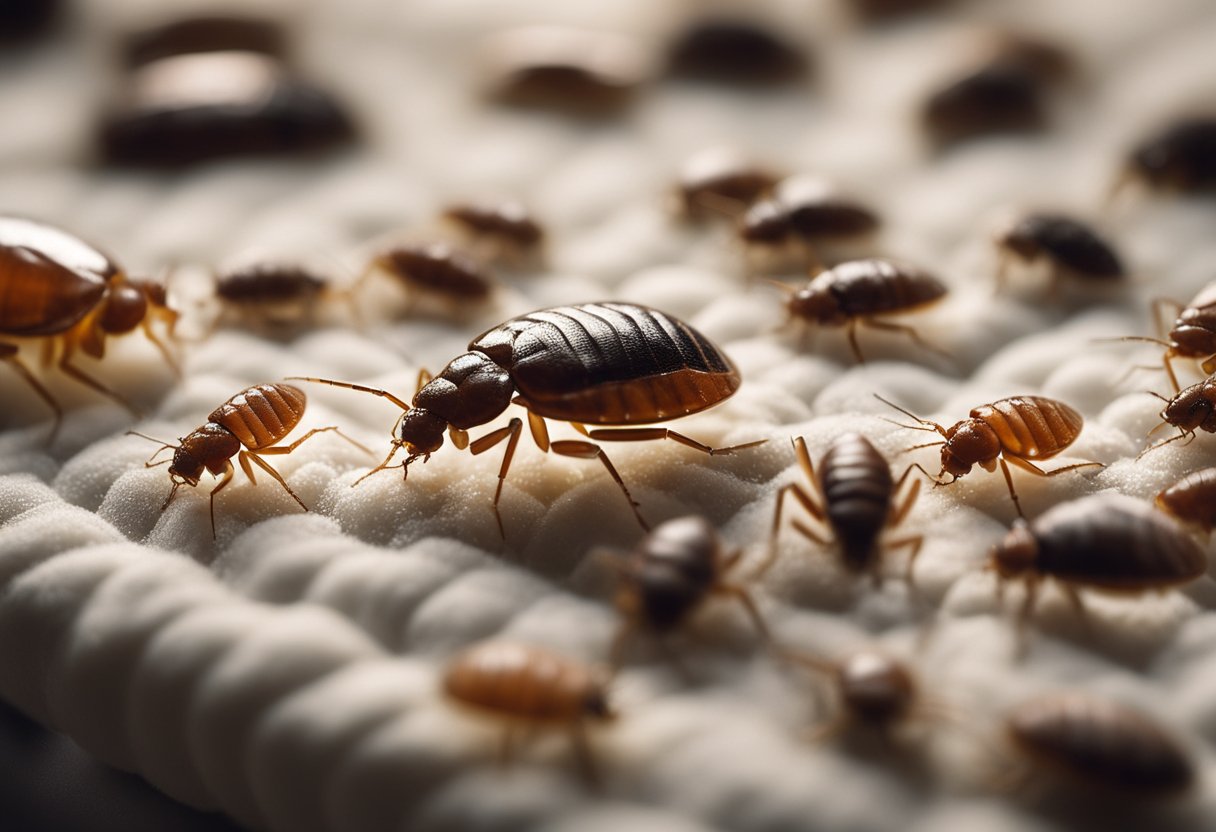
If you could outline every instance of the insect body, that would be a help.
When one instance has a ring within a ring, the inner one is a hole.
[[[410,291],[452,302],[481,302],[489,296],[491,289],[491,280],[477,262],[442,241],[426,244],[413,244],[394,247],[375,258],[371,267],[391,275]]]
[[[1019,623],[1023,626],[1033,611],[1039,581],[1052,577],[1059,582],[1073,603],[1080,609],[1079,587],[1112,593],[1135,594],[1184,584],[1206,573],[1208,560],[1198,544],[1174,522],[1142,501],[1116,494],[1100,494],[1076,500],[1053,507],[1031,523],[1019,520],[992,553],[991,565],[1001,581],[1020,578],[1027,586]]]
[[[502,751],[503,762],[509,757],[515,727],[565,728],[569,729],[580,766],[589,780],[595,781],[595,769],[585,733],[585,723],[590,720],[605,721],[615,717],[608,703],[605,677],[587,666],[538,647],[506,642],[491,641],[473,646],[452,660],[444,673],[443,686],[446,695],[456,702],[507,722]]]
[[[1128,162],[1124,180],[1130,177],[1142,180],[1151,187],[1185,193],[1211,192],[1216,189],[1216,118],[1197,116],[1183,119],[1150,136],[1134,149]]]
[[[951,82],[930,96],[922,110],[922,120],[932,140],[939,146],[946,146],[977,137],[1001,133],[1025,133],[1041,130],[1046,122],[1046,107],[1043,80],[1036,72],[1016,61],[994,60]]]
[[[801,290],[779,284],[789,295],[786,304],[791,319],[823,326],[844,326],[852,352],[859,362],[865,362],[856,338],[856,330],[859,325],[903,333],[925,349],[941,352],[922,339],[911,327],[882,320],[877,316],[913,311],[937,301],[945,295],[946,287],[933,276],[916,268],[881,259],[865,259],[844,262],[815,276]]]
[[[1177,519],[1206,531],[1209,535],[1216,527],[1216,468],[1206,468],[1192,473],[1160,492],[1156,498],[1157,506]]]
[[[917,421],[919,426],[904,426],[919,430],[936,431],[944,440],[916,446],[907,450],[941,445],[941,472],[934,479],[939,485],[951,483],[968,473],[976,463],[991,473],[999,463],[1011,497],[1020,516],[1024,517],[1008,466],[1009,462],[1037,476],[1049,477],[1080,468],[1093,466],[1102,467],[1102,463],[1088,462],[1066,466],[1047,472],[1033,463],[1055,456],[1074,442],[1083,425],[1083,417],[1068,405],[1050,398],[1035,396],[1015,396],[973,408],[966,419],[958,422],[948,429],[938,423],[923,419],[884,399],[880,400]],[[953,478],[944,484],[939,477],[948,473]]]
[[[779,177],[771,171],[754,163],[736,150],[726,147],[712,147],[691,156],[682,167],[676,189],[677,197],[683,214],[690,219],[701,220],[718,216],[734,217],[741,214],[748,206],[775,187]]]
[[[703,517],[687,516],[665,522],[648,534],[631,558],[621,566],[621,582],[615,603],[627,620],[613,643],[614,665],[619,663],[620,653],[629,634],[636,629],[644,629],[662,636],[680,626],[709,597],[715,595],[733,596],[744,606],[760,633],[768,638],[768,630],[747,590],[726,578],[740,560],[742,550],[726,553],[716,530]]]
[[[830,182],[814,176],[793,176],[783,180],[777,185],[772,197],[755,204],[744,216],[739,231],[740,237],[747,242],[772,242],[792,236],[810,243],[826,240],[853,237],[872,233],[881,221],[869,208],[844,195]]]
[[[1010,260],[1015,257],[1027,263],[1040,259],[1048,261],[1053,281],[1068,277],[1094,281],[1118,280],[1126,275],[1118,254],[1088,226],[1066,217],[1052,214],[1032,214],[1023,218],[999,234],[996,241],[1004,256],[998,274],[998,283],[1003,283]]]
[[[278,445],[297,425],[305,410],[307,396],[298,388],[284,384],[260,384],[245,389],[211,412],[206,423],[182,439],[179,445],[164,443],[161,450],[170,449],[175,451],[168,470],[173,485],[161,511],[168,506],[182,485],[197,486],[205,470],[222,479],[210,493],[210,514],[212,530],[215,536],[214,500],[216,495],[230,483],[234,474],[231,458],[236,455],[244,473],[256,484],[251,464],[256,464],[274,478],[303,509],[308,509],[278,472],[264,460],[263,455],[289,454],[305,441],[318,433],[333,431],[361,449],[366,450],[332,426],[313,429],[289,445]],[[162,464],[149,461],[147,467]]]
[[[851,725],[865,726],[887,733],[918,714],[931,715],[932,706],[921,700],[914,675],[904,664],[886,653],[872,649],[863,649],[837,660],[828,660],[802,653],[786,652],[783,658],[823,674],[830,679],[839,708],[837,715],[821,725],[813,732],[813,738],[822,739],[839,733]]]
[[[1114,702],[1079,693],[1061,693],[1042,696],[1022,703],[1009,714],[1006,724],[1008,736],[1013,745],[1031,760],[1057,771],[1074,781],[1134,796],[1162,796],[1186,790],[1195,780],[1194,766],[1184,749],[1156,722],[1141,712]]]
[[[0,360],[7,361],[54,411],[54,435],[62,419],[62,408],[52,395],[22,363],[18,355],[19,346],[7,338],[49,338],[59,347],[58,369],[70,378],[133,410],[132,406],[113,390],[78,367],[73,361],[78,350],[97,359],[104,357],[106,338],[141,328],[176,372],[176,365],[167,348],[151,328],[152,319],[159,318],[167,322],[170,336],[178,315],[167,307],[162,285],[131,279],[109,256],[65,231],[27,219],[0,216]]]
[[[1216,379],[1211,377],[1181,390],[1171,400],[1152,393],[1166,403],[1159,415],[1162,421],[1153,431],[1167,424],[1178,428],[1178,434],[1148,447],[1139,455],[1142,456],[1153,450],[1181,439],[1192,440],[1198,431],[1216,433]]]
[[[919,480],[913,480],[904,497],[896,504],[896,497],[912,468],[908,469],[897,483],[891,475],[887,461],[864,436],[851,432],[835,440],[824,455],[816,472],[802,436],[794,439],[795,451],[807,484],[791,483],[783,486],[778,493],[771,534],[769,556],[759,571],[766,570],[776,556],[776,545],[786,496],[792,496],[818,521],[830,527],[840,548],[844,564],[852,572],[868,572],[876,583],[881,580],[880,537],[883,531],[902,522],[914,504],[920,488]],[[909,576],[922,542],[920,535],[885,542],[885,549],[910,548],[907,570]],[[805,537],[827,547],[829,541],[811,527],[795,520],[795,528]]]
[[[727,19],[708,19],[696,23],[676,40],[670,51],[668,72],[677,77],[724,83],[755,84],[779,84],[797,79],[806,72],[807,62],[800,50],[776,34],[748,21]]]
[[[385,469],[400,450],[408,454],[402,469],[440,449],[447,431],[457,447],[479,455],[506,439],[507,444],[493,503],[501,531],[498,500],[523,427],[519,417],[470,443],[467,430],[494,419],[513,402],[526,407],[532,437],[540,449],[571,457],[600,460],[628,500],[640,525],[648,528],[621,477],[599,445],[587,441],[549,440],[545,417],[568,421],[590,439],[608,441],[673,440],[712,456],[760,444],[765,440],[715,449],[662,426],[588,429],[584,425],[637,426],[668,420],[702,411],[732,396],[742,381],[731,361],[705,337],[686,324],[660,311],[632,304],[602,302],[542,309],[507,321],[475,338],[465,352],[419,389],[410,404],[385,391],[354,384],[315,378],[303,379],[383,396],[404,411],[388,457],[367,475]]]
[[[475,239],[484,240],[518,258],[523,256],[540,246],[544,238],[543,228],[522,203],[514,200],[497,202],[475,202],[452,205],[443,212],[444,218],[459,226]]]
[[[1186,307],[1180,307],[1175,301],[1159,300],[1153,303],[1154,314],[1159,327],[1162,322],[1162,307],[1173,307],[1178,311],[1165,340],[1140,336],[1126,336],[1114,340],[1129,341],[1147,341],[1165,347],[1161,361],[1176,394],[1181,389],[1172,365],[1172,360],[1177,357],[1201,359],[1201,369],[1209,375],[1216,371],[1216,282],[1203,288]]]
[[[258,263],[226,272],[217,279],[215,291],[217,298],[229,309],[250,321],[275,326],[291,325],[311,316],[318,302],[329,290],[327,281],[309,270],[296,266],[267,263]]]

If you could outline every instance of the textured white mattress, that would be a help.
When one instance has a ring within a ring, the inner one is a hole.
[[[866,32],[825,0],[748,5],[815,49],[820,74],[812,86],[759,95],[656,82],[625,118],[599,128],[485,107],[478,99],[472,43],[501,24],[560,19],[660,38],[699,3],[472,1],[310,3],[293,12],[301,64],[348,99],[367,135],[365,146],[318,163],[226,162],[178,177],[100,172],[80,165],[84,132],[107,81],[105,44],[119,17],[159,3],[82,2],[63,40],[0,63],[0,211],[41,217],[102,243],[136,274],[176,264],[175,288],[197,300],[209,266],[254,252],[295,256],[352,280],[376,235],[425,225],[452,198],[504,193],[525,199],[551,230],[545,270],[507,278],[490,305],[459,322],[367,316],[360,327],[324,326],[285,343],[227,328],[185,348],[185,374],[178,380],[140,336],[119,340],[99,372],[149,412],[143,421],[55,380],[72,411],[49,447],[42,405],[9,370],[0,379],[0,699],[187,805],[222,811],[252,828],[346,832],[439,829],[1039,830],[1134,822],[1141,828],[1210,829],[1216,822],[1212,743],[1216,738],[1216,587],[1206,578],[1177,593],[1090,602],[1091,632],[1053,590],[1045,594],[1027,658],[1014,660],[1013,626],[999,611],[984,557],[1015,516],[1001,477],[978,470],[949,488],[927,489],[903,528],[926,537],[913,594],[897,579],[876,589],[843,573],[833,557],[788,532],[781,559],[754,592],[779,641],[832,656],[876,644],[912,663],[926,688],[979,732],[996,730],[1006,709],[1036,692],[1081,688],[1148,709],[1181,738],[1202,776],[1188,797],[1158,807],[991,792],[983,774],[987,743],[939,726],[903,750],[847,741],[806,742],[799,734],[817,720],[810,678],[776,667],[737,608],[709,604],[672,646],[687,657],[691,681],[643,639],[612,690],[621,719],[591,737],[606,780],[598,793],[581,784],[562,736],[542,738],[502,774],[495,765],[496,726],[453,709],[436,686],[445,663],[459,648],[494,635],[546,645],[589,661],[602,660],[616,627],[610,570],[596,552],[628,550],[641,536],[620,493],[598,464],[545,455],[523,440],[501,500],[508,538],[500,541],[490,507],[500,457],[443,449],[426,464],[350,486],[374,461],[329,434],[274,462],[312,511],[303,514],[273,482],[236,480],[216,502],[217,538],[208,529],[207,481],[160,510],[169,485],[164,468],[143,468],[153,447],[125,430],[178,438],[244,386],[298,374],[347,379],[410,395],[419,367],[438,370],[481,330],[532,308],[613,297],[652,305],[688,320],[727,350],[746,380],[736,397],[678,427],[714,445],[770,438],[760,449],[712,460],[673,443],[611,444],[610,454],[651,522],[693,512],[709,516],[730,543],[761,556],[778,486],[798,477],[788,437],[805,436],[815,459],[842,432],[861,429],[889,456],[923,437],[891,425],[876,393],[950,425],[974,406],[1021,392],[1060,398],[1084,413],[1085,431],[1060,461],[1101,460],[1100,473],[1039,480],[1014,474],[1028,516],[1076,495],[1112,490],[1147,499],[1188,471],[1216,463],[1216,440],[1205,434],[1134,461],[1161,406],[1142,391],[1168,389],[1160,371],[1124,376],[1131,363],[1157,363],[1154,347],[1092,343],[1099,336],[1152,333],[1146,309],[1152,297],[1187,299],[1216,276],[1213,203],[1141,195],[1110,210],[1103,199],[1128,146],[1172,115],[1210,100],[1216,75],[1216,13],[1208,0],[1025,2],[964,4],[958,15]],[[724,142],[784,170],[830,173],[876,206],[886,220],[876,248],[936,272],[950,287],[948,300],[914,319],[919,331],[955,356],[949,363],[883,333],[862,332],[870,364],[853,366],[841,333],[822,332],[807,349],[785,328],[777,292],[741,280],[739,252],[722,231],[686,229],[673,220],[665,196],[680,162],[696,149]],[[1082,70],[1041,138],[982,141],[936,157],[922,144],[912,115],[927,89],[952,69],[975,22],[1014,22],[1074,47]],[[1099,296],[1069,288],[1053,299],[1031,273],[1009,295],[993,296],[991,231],[1008,211],[1052,207],[1090,218],[1115,242],[1133,272],[1126,286]],[[310,385],[305,428],[334,424],[382,454],[398,410],[369,396]],[[932,449],[910,457],[936,469]]]

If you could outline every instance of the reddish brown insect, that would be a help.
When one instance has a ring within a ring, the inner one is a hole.
[[[1216,118],[1209,116],[1194,116],[1181,119],[1142,141],[1132,152],[1123,174],[1115,187],[1116,191],[1129,181],[1138,180],[1153,188],[1184,193],[1209,193],[1216,189]]]
[[[868,572],[876,585],[882,580],[881,551],[906,547],[910,550],[905,573],[910,581],[913,566],[923,541],[922,536],[916,535],[879,543],[883,530],[897,526],[906,518],[919,493],[920,481],[914,480],[898,503],[896,498],[912,470],[910,466],[897,483],[892,476],[887,461],[865,437],[856,433],[847,433],[834,440],[822,458],[818,473],[814,468],[804,438],[796,437],[793,442],[799,464],[805,476],[805,485],[796,482],[785,485],[778,492],[771,531],[768,557],[757,573],[763,573],[776,558],[778,537],[785,498],[792,495],[816,521],[829,527],[840,549],[844,565],[851,573]],[[832,543],[814,528],[795,520],[793,525],[800,534],[825,547]]]
[[[1009,462],[1036,476],[1050,477],[1085,467],[1102,467],[1102,463],[1088,462],[1069,465],[1050,471],[1044,471],[1033,463],[1054,457],[1074,442],[1083,427],[1083,417],[1068,405],[1050,398],[1035,396],[1015,396],[973,408],[966,419],[958,422],[948,429],[935,422],[921,418],[885,399],[876,396],[881,401],[918,422],[918,426],[900,425],[912,429],[938,432],[944,440],[915,446],[906,450],[941,445],[941,470],[936,477],[920,469],[940,486],[952,483],[969,472],[976,463],[991,473],[999,464],[1019,516],[1024,516],[1008,466]],[[939,478],[948,472],[953,478],[945,483]]]
[[[1069,278],[1093,282],[1104,282],[1122,279],[1126,274],[1121,261],[1110,245],[1088,226],[1063,215],[1036,213],[1024,217],[998,234],[995,241],[1003,256],[997,277],[998,285],[1004,284],[1011,261],[1016,258],[1028,264],[1037,261],[1046,261],[1053,283]]]
[[[640,441],[669,439],[709,455],[723,454],[760,444],[765,440],[716,449],[662,426],[589,429],[585,425],[622,426],[645,425],[699,412],[731,397],[742,381],[731,361],[704,336],[686,324],[658,310],[632,304],[602,302],[542,309],[507,321],[473,339],[468,352],[456,358],[419,389],[410,404],[383,390],[345,382],[308,377],[301,379],[383,396],[404,411],[387,458],[364,476],[386,469],[399,450],[408,453],[402,469],[440,449],[446,431],[458,449],[468,448],[475,456],[507,440],[493,504],[500,531],[504,530],[497,505],[523,426],[519,417],[470,443],[467,429],[490,422],[514,402],[526,408],[532,437],[541,450],[578,458],[600,460],[627,499],[640,525],[648,528],[621,477],[600,446],[587,441],[549,440],[545,417],[568,421],[589,439],[605,441]]]
[[[1110,493],[1095,495],[1057,505],[1032,522],[1016,520],[1011,531],[993,550],[989,567],[997,572],[1002,592],[1005,581],[1018,578],[1025,583],[1026,591],[1019,618],[1019,630],[1023,629],[1033,611],[1040,581],[1054,578],[1080,612],[1083,608],[1078,590],[1082,588],[1111,593],[1133,594],[1166,589],[1189,582],[1207,573],[1207,558],[1196,542],[1175,522],[1143,502],[1126,496]]]
[[[475,240],[484,241],[492,247],[490,259],[495,259],[499,251],[509,255],[511,259],[519,259],[535,251],[544,241],[544,231],[541,225],[521,202],[514,200],[505,200],[496,202],[471,202],[449,206],[443,213],[444,218],[460,227]]]
[[[331,290],[327,280],[308,269],[288,264],[270,263],[254,263],[224,273],[217,278],[215,290],[216,296],[226,308],[247,322],[274,328],[292,326],[314,317],[317,305]]]
[[[1192,473],[1160,492],[1156,498],[1156,503],[1159,508],[1183,522],[1197,527],[1210,534],[1216,527],[1216,468],[1206,468]]]
[[[1153,304],[1153,311],[1159,330],[1163,328],[1163,309],[1172,306],[1176,316],[1165,339],[1136,336],[1126,336],[1112,340],[1127,341],[1144,341],[1165,347],[1162,358],[1162,363],[1174,391],[1178,393],[1181,389],[1172,365],[1172,360],[1177,357],[1200,359],[1203,372],[1209,375],[1216,371],[1216,282],[1205,286],[1184,308],[1172,300],[1156,300]]]
[[[864,325],[872,328],[903,333],[924,349],[944,355],[942,351],[922,339],[912,327],[883,320],[879,316],[915,311],[941,299],[947,291],[945,286],[932,275],[913,267],[882,259],[864,259],[844,262],[817,274],[801,290],[773,282],[789,295],[786,305],[790,319],[821,326],[844,326],[852,352],[859,363],[865,362],[856,337],[857,326]]]
[[[487,299],[491,293],[492,279],[477,261],[443,241],[423,244],[409,244],[393,247],[374,258],[367,273],[355,286],[356,291],[365,278],[377,270],[393,277],[411,293],[442,300],[448,303],[478,303]]]
[[[44,338],[48,357],[58,348],[57,368],[68,377],[108,397],[135,413],[135,408],[115,391],[77,366],[74,360],[78,350],[93,358],[104,358],[107,338],[141,328],[176,373],[177,363],[151,326],[156,318],[165,321],[171,338],[178,314],[167,307],[163,285],[131,279],[111,257],[65,231],[24,218],[0,216],[0,337],[0,360],[7,361],[54,412],[53,437],[62,422],[63,412],[57,400],[18,357],[19,345],[7,339]]]
[[[1165,406],[1159,415],[1162,420],[1149,434],[1169,424],[1179,429],[1178,434],[1147,447],[1139,456],[1144,455],[1163,446],[1182,439],[1193,440],[1197,431],[1216,433],[1216,378],[1209,378],[1183,389],[1170,400],[1155,393],[1149,393],[1165,402]]]
[[[707,19],[696,22],[671,45],[668,60],[668,73],[676,77],[709,82],[755,85],[787,83],[803,77],[807,71],[808,63],[803,51],[776,32],[742,19]]]
[[[727,596],[737,599],[753,620],[758,631],[768,640],[771,636],[750,594],[743,586],[728,580],[728,576],[740,561],[742,550],[727,552],[714,527],[701,516],[687,516],[668,521],[657,527],[645,537],[631,557],[620,566],[620,584],[615,603],[626,620],[614,641],[611,653],[614,666],[619,665],[624,646],[631,633],[640,629],[662,636],[678,628],[711,596]]]
[[[616,718],[608,702],[606,674],[568,658],[538,647],[506,642],[491,641],[478,644],[466,650],[450,662],[444,674],[443,687],[447,696],[458,703],[506,722],[499,761],[509,761],[517,729],[558,728],[569,731],[580,769],[589,782],[599,781],[586,734],[586,722],[606,721]]]
[[[867,236],[880,226],[880,219],[872,210],[840,191],[835,185],[820,177],[800,175],[784,178],[776,187],[772,197],[754,203],[741,220],[738,233],[744,243],[773,245],[795,239],[813,245],[821,242]]]
[[[746,207],[773,189],[780,179],[775,173],[757,164],[738,151],[727,147],[712,147],[695,154],[687,159],[680,172],[676,188],[676,196],[683,215],[697,221],[718,217],[736,217],[743,213]]]
[[[319,433],[333,431],[362,450],[367,450],[333,426],[313,429],[289,445],[278,445],[297,425],[305,410],[307,396],[298,388],[284,384],[259,384],[241,391],[209,414],[207,422],[174,445],[133,431],[129,433],[163,444],[153,458],[166,448],[174,451],[173,459],[156,463],[149,459],[146,468],[168,463],[172,486],[161,511],[168,507],[181,485],[197,486],[204,470],[221,479],[210,494],[210,515],[212,531],[215,537],[214,502],[216,495],[230,483],[234,475],[231,459],[236,454],[241,467],[252,483],[257,484],[250,462],[265,470],[307,512],[307,507],[275,469],[262,456],[289,454],[311,437]]]
[[[1187,790],[1197,777],[1194,766],[1185,749],[1153,719],[1138,710],[1084,693],[1071,692],[1045,695],[1022,703],[1009,714],[1005,725],[1009,740],[1029,761],[1054,771],[1077,783],[1105,789],[1120,795],[1162,797]],[[1033,770],[1026,766],[1019,774],[1020,779],[1028,778]]]

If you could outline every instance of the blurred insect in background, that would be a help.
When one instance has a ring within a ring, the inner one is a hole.
[[[1032,213],[1011,224],[996,235],[996,244],[1002,255],[997,275],[997,288],[1005,284],[1011,262],[1016,259],[1028,264],[1038,261],[1046,262],[1053,290],[1065,279],[1102,283],[1120,280],[1127,275],[1122,262],[1111,246],[1088,226],[1070,218],[1058,214]]]

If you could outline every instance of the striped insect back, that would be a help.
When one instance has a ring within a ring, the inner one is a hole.
[[[857,570],[865,567],[876,552],[875,544],[885,525],[891,506],[894,484],[887,462],[867,439],[858,434],[848,434],[832,444],[821,461],[821,484],[825,500],[825,510],[831,525],[836,531],[846,562]]]
[[[971,409],[970,416],[984,422],[996,433],[1003,451],[1031,459],[1045,459],[1055,455],[1073,443],[1081,429],[1084,420],[1079,413],[1066,404],[1049,398],[1034,396],[1016,396]]]
[[[306,396],[299,388],[283,384],[261,384],[246,389],[213,411],[208,417],[209,421],[219,424],[236,436],[244,446],[252,450],[258,450],[276,443],[290,432],[298,423],[306,408]]]

